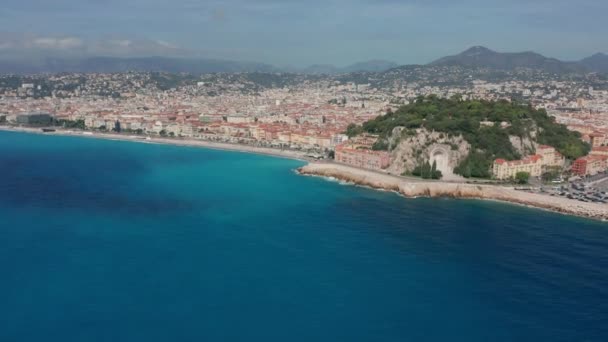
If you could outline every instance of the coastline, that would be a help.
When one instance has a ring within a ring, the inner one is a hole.
[[[316,162],[304,166],[298,169],[298,174],[325,177],[330,177],[358,185],[383,190],[395,192],[408,198],[425,197],[439,197],[462,198],[501,201],[546,210],[563,214],[571,215],[603,221],[608,221],[608,205],[603,204],[582,202],[563,198],[520,191],[516,190],[512,187],[491,185],[482,185],[462,183],[454,183],[438,181],[429,181],[418,179],[409,179],[352,167],[343,164]]]
[[[143,143],[152,143],[168,145],[203,148],[244,153],[249,153],[296,160],[309,163],[297,169],[298,174],[332,178],[375,189],[395,192],[407,198],[426,197],[438,197],[463,198],[498,201],[527,206],[559,213],[604,221],[608,221],[608,205],[576,201],[568,199],[519,191],[507,186],[488,185],[441,181],[429,181],[416,178],[400,177],[369,170],[361,169],[341,164],[330,162],[315,162],[306,157],[306,152],[215,142],[191,139],[183,139],[152,137],[148,138],[134,135],[80,131],[74,131],[62,129],[47,133],[42,132],[40,128],[0,126],[0,131],[4,131],[48,135],[69,136]]]
[[[284,158],[307,162],[309,161],[305,152],[289,150],[283,150],[272,148],[206,141],[202,140],[154,137],[149,137],[112,133],[105,133],[86,131],[76,131],[61,129],[57,129],[53,132],[42,132],[40,128],[5,126],[0,126],[0,131],[16,132],[46,135],[67,136],[132,142],[145,143],[152,143],[179,146],[204,148],[218,150],[248,153]]]

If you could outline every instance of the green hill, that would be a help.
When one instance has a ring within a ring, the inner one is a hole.
[[[415,134],[414,130],[420,127],[454,136],[462,135],[471,144],[472,152],[453,171],[466,177],[489,177],[493,160],[497,158],[512,160],[522,158],[521,152],[512,145],[509,137],[513,136],[552,146],[569,159],[574,159],[587,154],[590,146],[582,141],[579,133],[570,131],[563,125],[556,123],[552,117],[548,116],[544,109],[536,109],[526,104],[505,101],[461,100],[459,96],[444,100],[433,95],[426,97],[419,97],[412,103],[402,107],[398,110],[376,118],[365,123],[361,126],[348,126],[347,134],[351,136],[365,132],[380,135],[374,149],[388,149],[389,141],[395,139],[392,135],[393,129],[397,127],[407,128],[402,134]],[[535,152],[527,150],[525,154]]]

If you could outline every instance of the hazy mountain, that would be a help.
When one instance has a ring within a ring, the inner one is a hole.
[[[300,69],[296,68],[289,71],[306,74],[335,74],[340,72],[338,68],[336,66],[328,64],[316,64]]]
[[[598,53],[586,58],[580,61],[579,63],[584,66],[591,71],[608,73],[608,55],[603,53]]]
[[[555,73],[586,72],[608,72],[608,55],[599,53],[578,62],[566,62],[544,56],[534,52],[504,53],[497,52],[481,46],[476,46],[456,55],[444,57],[424,66],[399,66],[393,62],[382,60],[373,60],[357,63],[344,67],[337,67],[333,65],[323,64],[312,65],[305,68],[278,68],[271,65],[260,63],[201,58],[171,57],[61,57],[19,58],[7,56],[0,56],[0,73],[4,74],[9,73],[24,74],[28,73],[93,72],[103,73],[133,71],[158,71],[178,73],[192,73],[196,74],[220,72],[260,72],[264,73],[281,72],[289,72],[313,75],[330,75],[356,73],[379,73],[410,69],[414,67],[419,67],[423,68],[437,66],[446,67],[457,66],[473,68],[485,68],[497,71],[509,71],[520,68],[524,68]]]
[[[505,70],[512,70],[518,68],[526,68],[543,70],[549,72],[573,72],[586,71],[583,66],[575,62],[564,62],[553,58],[549,58],[534,52],[503,53],[497,52],[481,46],[475,46],[457,55],[449,56],[441,58],[429,64],[432,66],[451,66],[480,67]]]
[[[274,72],[279,70],[268,64],[197,58],[145,57],[126,58],[110,57],[61,58],[53,57],[49,58],[24,60],[0,60],[0,73],[32,73],[87,72],[96,72],[100,73],[134,71],[158,71],[178,73],[182,72],[189,73],[234,72]]]
[[[398,66],[398,64],[390,61],[382,60],[371,60],[369,61],[356,63],[341,69],[341,72],[347,73],[354,72],[382,72],[393,68]]]
[[[303,69],[297,69],[294,71],[306,74],[335,74],[359,72],[382,72],[398,66],[398,64],[390,61],[380,60],[369,60],[371,61],[360,62],[343,67],[338,67],[328,64],[322,64],[312,65]]]
[[[334,74],[356,72],[381,72],[396,66],[393,62],[378,60],[357,63],[346,67],[341,68],[331,65],[314,65],[301,69],[295,69],[283,70],[267,64],[248,62],[240,62],[223,60],[199,58],[149,57],[133,57],[129,58],[113,57],[45,57],[47,58],[15,59],[0,59],[0,73],[53,73],[68,72],[101,73],[133,71],[158,71],[178,73],[182,72],[187,73],[240,72],[273,72],[288,71],[309,74]]]

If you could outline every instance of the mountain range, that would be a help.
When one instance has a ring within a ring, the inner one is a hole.
[[[525,68],[541,70],[554,73],[583,72],[608,72],[608,55],[600,53],[576,62],[562,61],[554,58],[550,58],[534,52],[500,53],[481,46],[475,46],[459,54],[441,58],[429,64],[431,66],[449,66],[478,67],[501,70],[513,70],[519,68]]]
[[[100,73],[135,71],[158,71],[176,73],[248,72],[276,72],[280,70],[268,64],[248,62],[239,62],[223,60],[198,58],[150,57],[135,57],[131,58],[111,57],[96,57],[70,58],[51,57],[47,58],[24,60],[0,60],[0,73],[32,74],[37,73],[56,73],[67,72]]]
[[[75,58],[49,57],[36,59],[0,59],[0,74],[23,74],[73,72],[100,73],[134,71],[158,71],[178,73],[251,72],[287,72],[309,74],[344,74],[356,72],[383,72],[399,66],[395,63],[383,60],[373,60],[354,64],[344,67],[338,67],[331,65],[314,65],[304,68],[279,68],[268,64],[251,62],[241,62],[225,60],[200,58],[154,57],[136,57],[132,58],[110,57],[83,57]],[[540,70],[553,73],[576,73],[595,72],[608,73],[608,55],[601,53],[574,62],[562,61],[533,52],[500,53],[481,46],[475,46],[459,54],[441,58],[424,66],[428,67],[447,66],[456,66],[474,68],[484,68],[500,70],[512,70],[520,68],[526,68]]]
[[[608,73],[608,55],[603,53],[597,53],[580,61],[580,63],[589,69],[598,72]]]
[[[342,74],[356,72],[382,72],[399,66],[398,64],[390,61],[382,60],[370,60],[370,61],[355,63],[345,67],[339,67],[329,64],[314,65],[301,69],[295,69],[296,72],[307,74]]]

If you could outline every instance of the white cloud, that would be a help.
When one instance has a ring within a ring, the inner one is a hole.
[[[0,50],[9,49],[14,48],[16,46],[11,42],[0,42]]]
[[[72,37],[59,38],[47,37],[40,37],[32,40],[31,45],[36,48],[51,49],[62,49],[60,50],[69,49],[74,49],[82,47],[84,45],[82,40],[78,38]]]
[[[179,48],[175,45],[165,41],[161,40],[156,40],[156,43],[160,45],[161,46],[172,49],[176,49]]]
[[[195,52],[180,47],[170,42],[163,40],[136,39],[120,37],[111,37],[103,39],[95,39],[83,40],[82,38],[70,36],[60,36],[42,35],[27,33],[14,33],[0,32],[0,50],[5,54],[10,53],[14,55],[21,55],[32,54],[45,56],[50,55],[119,56],[123,57],[138,56],[186,56],[191,55]]]
[[[131,46],[133,42],[130,40],[111,40],[107,42],[109,43],[109,44],[118,46],[123,48],[127,48]]]

